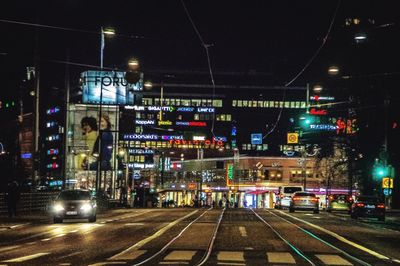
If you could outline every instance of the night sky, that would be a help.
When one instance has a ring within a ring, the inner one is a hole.
[[[104,65],[113,68],[124,69],[128,58],[139,57],[144,72],[151,73],[158,70],[195,70],[208,71],[206,54],[201,42],[189,20],[181,1],[86,1],[70,0],[68,1],[13,1],[2,7],[0,13],[0,32],[1,36],[0,49],[1,78],[5,87],[1,89],[0,95],[13,95],[13,89],[24,76],[25,67],[32,65],[35,47],[37,46],[44,77],[42,80],[50,86],[62,87],[65,65],[51,61],[56,60],[65,61],[68,50],[71,62],[90,65],[99,65],[100,41],[100,26],[114,26],[118,35],[106,41]],[[215,72],[238,71],[261,73],[263,85],[281,86],[292,79],[307,63],[321,44],[334,15],[338,1],[183,1],[205,43],[211,45],[209,49],[212,68]],[[375,30],[370,25],[366,26],[373,38],[379,37],[380,44],[379,49],[370,44],[366,47],[358,47],[354,54],[355,45],[352,39],[353,31],[344,27],[344,19],[348,17],[358,17],[365,21],[369,18],[375,19],[375,26],[396,21],[398,17],[395,1],[340,1],[339,8],[328,40],[314,61],[293,84],[298,86],[322,80],[326,75],[326,68],[333,63],[341,66],[342,73],[348,75],[390,71],[398,70],[398,52],[395,48],[399,42],[398,25]],[[16,24],[17,22],[30,23],[66,28],[75,30],[65,30]],[[72,78],[86,68],[71,66]],[[368,57],[356,54],[366,48]],[[381,47],[382,39],[391,40]],[[216,84],[228,81],[216,79]]]

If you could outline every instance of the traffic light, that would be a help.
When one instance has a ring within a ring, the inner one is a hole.
[[[315,117],[309,114],[302,114],[299,118],[299,122],[301,127],[305,128],[309,128],[311,124],[314,124],[315,122]]]

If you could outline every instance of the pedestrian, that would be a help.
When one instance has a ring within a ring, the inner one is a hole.
[[[223,204],[223,202],[221,198],[219,201],[219,208],[222,208]]]
[[[7,192],[6,193],[5,198],[7,205],[8,209],[8,213],[9,217],[12,217],[17,215],[17,204],[19,200],[20,196],[19,187],[17,182],[16,181],[12,181],[14,182],[9,183],[7,188]]]

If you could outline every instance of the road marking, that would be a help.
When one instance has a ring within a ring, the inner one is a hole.
[[[0,247],[0,252],[2,252],[18,248],[19,247],[21,246],[19,245],[15,245],[13,246],[9,246],[1,248]]]
[[[227,262],[217,262],[217,265],[223,265],[238,266],[244,266],[247,264],[243,263],[239,263]]]
[[[144,225],[144,223],[126,223],[125,226],[139,226]]]
[[[164,262],[159,262],[159,264],[164,265],[164,264],[169,265],[176,265],[189,264],[189,262],[181,261],[168,261]]]
[[[178,219],[170,223],[166,226],[158,230],[157,232],[150,236],[140,241],[132,246],[121,252],[109,258],[108,260],[118,260],[124,258],[130,259],[129,254],[126,254],[132,251],[136,251],[141,247],[152,240],[160,236],[172,227],[174,226],[181,221],[191,216],[199,211],[200,210],[195,210],[185,216]]]
[[[220,261],[233,261],[240,262],[245,261],[244,258],[244,254],[243,252],[229,251],[220,251],[219,253],[218,251],[217,260]]]
[[[164,256],[164,260],[173,261],[190,261],[196,253],[196,251],[191,251],[177,250],[170,252],[165,258]]]
[[[292,255],[288,252],[267,252],[267,256],[269,264],[270,263],[279,263],[292,264],[296,264],[296,262]]]
[[[98,263],[87,265],[90,266],[102,266],[114,264],[116,265],[121,264],[125,264],[128,262],[100,262],[102,263]]]
[[[375,251],[374,251],[354,242],[349,240],[342,236],[338,234],[319,226],[308,222],[286,213],[281,211],[279,211],[279,212],[296,220],[304,223],[321,231],[343,242],[372,255],[380,259],[385,260],[389,260],[394,261],[398,263],[400,260],[396,259],[392,259]]]
[[[239,229],[240,233],[242,237],[247,237],[248,236],[246,230],[246,228],[242,226],[240,226]]]
[[[47,241],[51,240],[51,238],[48,238],[40,240],[42,241],[45,242],[43,241]]]
[[[63,266],[67,266],[72,264],[70,263],[61,263],[58,265]]]
[[[36,254],[20,257],[8,260],[2,261],[5,262],[22,262],[33,259],[50,254],[51,253],[36,253]]]
[[[246,247],[243,249],[248,250],[254,250],[254,248],[252,247]]]
[[[316,257],[320,260],[326,265],[337,265],[348,266],[352,266],[353,264],[348,261],[337,255],[316,255]]]
[[[62,234],[57,235],[54,237],[61,237],[67,235],[64,233]]]
[[[79,231],[77,230],[74,230],[70,231],[70,233],[75,233]]]

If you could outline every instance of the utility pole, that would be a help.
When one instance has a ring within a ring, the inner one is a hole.
[[[67,178],[68,172],[67,166],[68,150],[68,135],[69,117],[69,113],[68,109],[69,109],[70,88],[70,84],[69,79],[70,81],[69,70],[69,58],[70,60],[69,50],[67,50],[66,55],[65,74],[65,95],[64,122],[65,120],[64,128],[64,132],[63,138],[64,142],[63,163],[63,177],[62,188],[65,189],[66,185]]]
[[[39,40],[38,31],[36,32],[35,47],[34,57],[35,77],[35,85],[34,102],[35,100],[34,107],[34,144],[34,165],[32,173],[32,180],[36,183],[37,181],[38,173],[40,169],[40,163],[39,144],[39,122],[40,112],[39,108],[40,104],[39,100],[40,98],[40,74],[39,51]]]

